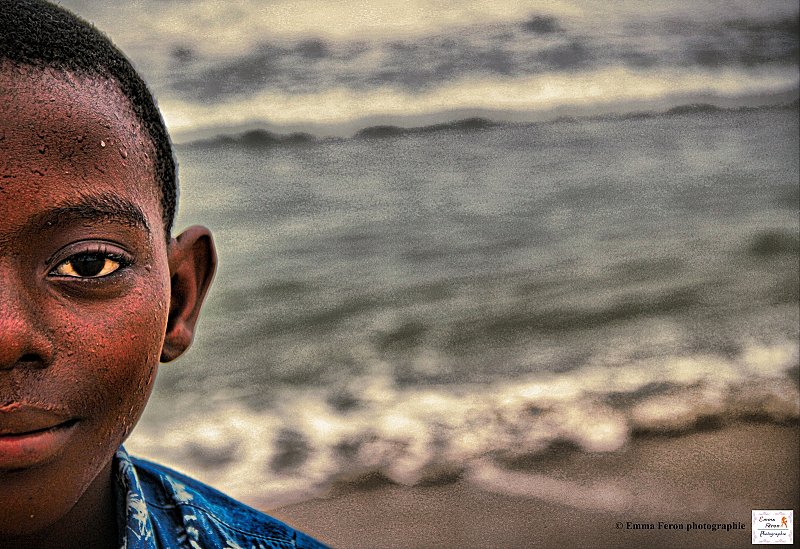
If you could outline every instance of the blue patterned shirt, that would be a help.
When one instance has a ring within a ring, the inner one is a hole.
[[[324,545],[304,534],[195,480],[157,464],[130,457],[121,446],[115,455],[117,498],[117,511],[121,549],[286,549],[290,548],[313,549],[325,549]]]

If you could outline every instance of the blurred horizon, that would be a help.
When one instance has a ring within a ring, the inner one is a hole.
[[[399,3],[355,1],[239,2],[234,5],[196,0],[171,1],[141,0],[114,6],[98,0],[66,0],[60,3],[101,28],[131,59],[150,85],[176,143],[234,129],[259,127],[281,131],[309,131],[317,135],[349,135],[366,126],[380,124],[423,125],[482,115],[500,121],[534,121],[573,113],[584,114],[667,108],[696,101],[729,106],[757,104],[798,91],[798,6],[792,1],[763,3],[704,1],[695,3],[581,2],[574,0],[549,3],[464,1],[443,5],[427,0]]]

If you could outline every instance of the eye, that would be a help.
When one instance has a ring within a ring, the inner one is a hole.
[[[126,258],[118,254],[100,251],[96,251],[79,253],[72,256],[63,261],[50,272],[54,275],[75,278],[101,278],[109,275],[124,267],[128,266],[130,263]]]

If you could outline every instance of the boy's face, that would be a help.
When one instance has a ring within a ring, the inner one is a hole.
[[[0,62],[0,538],[32,532],[65,518],[82,498],[91,497],[92,486],[108,483],[111,457],[139,418],[151,390],[160,356],[171,360],[188,346],[199,305],[213,271],[213,250],[208,233],[196,228],[193,238],[166,243],[153,162],[153,146],[116,85],[99,78],[46,69],[20,67]],[[197,258],[196,249],[204,249],[207,257]]]

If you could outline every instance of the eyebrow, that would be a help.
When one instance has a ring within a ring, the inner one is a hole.
[[[113,221],[141,229],[150,236],[151,230],[141,209],[131,202],[116,195],[104,194],[97,195],[82,195],[77,201],[64,204],[48,210],[36,216],[31,224],[42,228],[53,229],[63,228],[77,220],[94,221],[100,220]]]

